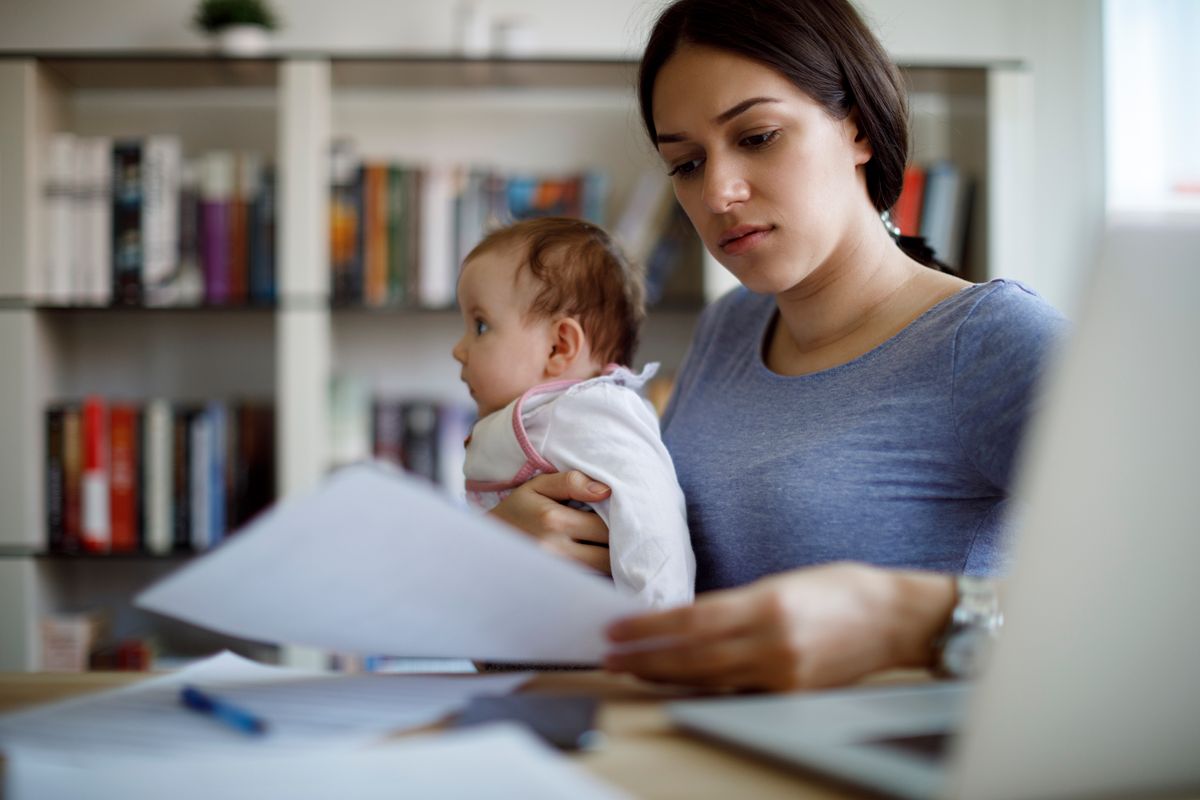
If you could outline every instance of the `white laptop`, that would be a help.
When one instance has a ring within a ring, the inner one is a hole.
[[[677,702],[667,709],[673,721],[692,732],[885,793],[907,798],[1038,798],[1147,795],[1200,789],[1200,437],[1200,220],[1166,226],[1126,221],[1111,229],[1077,325],[1050,374],[1045,407],[1032,425],[1016,492],[1018,504],[1016,561],[1005,595],[1005,627],[987,672],[976,686],[951,683]]]

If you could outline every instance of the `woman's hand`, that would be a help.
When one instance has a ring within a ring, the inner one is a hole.
[[[608,528],[599,515],[565,506],[560,501],[574,500],[585,503],[597,502],[610,496],[610,487],[594,481],[579,471],[572,471],[539,475],[521,485],[489,512],[494,517],[537,539],[545,550],[570,558],[606,575],[611,575],[608,545]]]
[[[765,578],[744,587],[700,595],[693,605],[621,620],[609,627],[608,636],[620,648],[605,659],[607,670],[629,672],[643,679],[717,688],[773,690],[826,687],[847,684],[880,669],[929,665],[932,641],[948,619],[954,602],[953,582],[947,575],[891,571],[858,564],[842,563],[803,569]]]

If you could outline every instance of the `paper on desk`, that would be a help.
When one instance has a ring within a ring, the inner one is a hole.
[[[353,675],[265,666],[226,652],[180,671],[108,692],[95,694],[0,717],[0,748],[28,747],[52,750],[71,757],[117,753],[142,755],[231,750],[265,753],[321,743],[322,748],[359,747],[392,731],[432,723],[461,708],[472,695],[510,692],[530,677],[522,674],[451,676],[411,675]],[[267,735],[251,737],[221,724],[209,716],[184,709],[179,700],[180,686],[189,683],[261,716],[270,726]]]
[[[262,800],[266,799],[313,800],[342,797],[370,800],[403,797],[428,799],[478,797],[520,800],[616,800],[625,796],[586,773],[515,726],[497,725],[466,731],[408,739],[349,753],[309,750],[284,754],[187,756],[155,759],[124,757],[97,759],[86,765],[65,765],[51,754],[18,748],[8,755],[6,790],[10,800],[74,800],[82,796],[97,800],[127,800],[132,797],[168,797],[174,800]]]
[[[632,598],[619,594],[610,581],[540,549],[533,541],[484,516],[456,505],[422,481],[378,465],[364,464],[342,469],[309,494],[284,501],[209,554],[184,567],[141,594],[136,602],[142,607],[236,636],[277,643],[308,645],[342,651],[416,657],[453,657],[485,660],[560,663],[597,663],[606,649],[602,631],[607,622],[641,608]]]

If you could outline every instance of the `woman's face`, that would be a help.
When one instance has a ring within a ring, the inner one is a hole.
[[[715,48],[685,44],[663,65],[653,88],[652,107],[659,152],[670,173],[677,197],[709,251],[747,287],[755,292],[777,294],[798,285],[822,265],[840,256],[849,256],[857,244],[856,225],[872,213],[862,168],[872,155],[868,142],[858,135],[856,115],[838,121],[781,74],[755,60]]]

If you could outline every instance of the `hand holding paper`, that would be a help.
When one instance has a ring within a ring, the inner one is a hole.
[[[142,607],[240,637],[278,643],[299,644],[344,651],[409,656],[556,663],[597,663],[607,648],[602,632],[607,623],[642,608],[631,598],[619,594],[609,581],[539,549],[535,543],[487,518],[457,506],[424,483],[378,465],[358,465],[341,470],[310,494],[284,500],[225,544],[143,592],[136,601]]]

